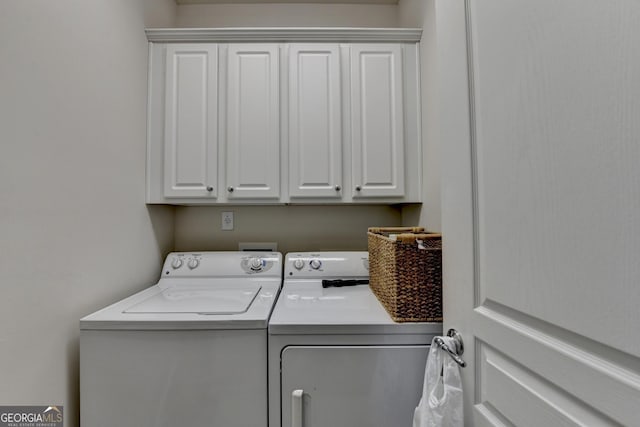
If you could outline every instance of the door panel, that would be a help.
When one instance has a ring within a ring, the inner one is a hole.
[[[580,397],[580,387],[591,388],[598,394],[601,387],[593,387],[593,373],[584,371],[593,369],[584,366],[573,367],[572,364],[581,364],[578,359],[567,359],[557,364],[568,365],[565,376],[570,381],[556,381],[557,385],[537,373],[545,374],[544,369],[535,373],[529,369],[530,363],[535,364],[530,358],[520,358],[518,353],[511,354],[512,357],[519,357],[517,361],[479,341],[477,351],[479,351],[478,380],[481,386],[479,393],[480,406],[502,415],[512,423],[519,426],[534,425],[558,426],[563,425],[586,425],[591,426],[613,424],[612,420],[595,409],[576,400],[574,396]],[[567,391],[573,388],[574,397]],[[558,355],[551,354],[551,358],[558,358]],[[535,357],[540,360],[541,353]],[[489,402],[492,407],[486,407]]]
[[[474,404],[477,425],[633,425],[638,423],[637,408],[640,403],[640,340],[637,335],[640,268],[640,169],[636,166],[640,153],[640,122],[630,118],[640,116],[640,50],[639,3],[631,1],[600,2],[544,1],[470,0],[443,4],[438,21],[450,24],[440,29],[439,57],[443,68],[442,98],[448,100],[441,109],[444,157],[443,174],[443,213],[445,305],[445,326],[459,329],[475,358],[464,372],[468,417]],[[460,37],[469,34],[468,47]]]
[[[398,45],[362,45],[354,44],[351,48],[351,85],[352,133],[353,197],[371,197],[404,196],[404,135],[402,47]]]
[[[482,384],[481,399],[492,403],[497,411],[505,415],[513,424],[521,426],[530,425],[563,426],[586,425],[601,425],[611,421],[594,414],[592,410],[574,402],[570,396],[546,381],[532,373],[524,367],[486,346],[480,346],[480,377]]]
[[[291,426],[292,393],[296,390],[303,390],[302,417],[304,427],[382,427],[411,425],[414,411],[422,394],[423,376],[429,345],[412,346],[321,346],[287,347],[281,354],[281,367],[282,426]]]
[[[471,10],[474,36],[476,124],[479,259],[481,301],[491,300],[601,342],[640,354],[640,342],[621,342],[621,337],[634,331],[640,322],[640,290],[638,286],[640,242],[638,164],[640,145],[634,136],[640,135],[640,121],[628,118],[640,116],[640,103],[633,100],[640,92],[640,60],[627,60],[623,58],[640,58],[640,47],[625,40],[633,35],[640,36],[640,31],[630,31],[635,22],[617,15],[624,12],[623,1],[616,7],[602,4],[573,17],[566,17],[568,2],[527,5],[493,0]],[[594,325],[583,320],[603,312],[626,312],[625,320],[612,316]],[[543,31],[520,32],[528,26],[542,26]],[[505,16],[495,16],[495,9],[503,9]],[[510,286],[515,281],[528,286]]]
[[[290,197],[341,197],[342,177],[342,147],[340,61],[339,45],[326,45],[290,44],[289,49],[290,70],[289,75],[290,86],[289,93],[289,148]]]
[[[226,180],[229,200],[252,198],[279,198],[280,192],[279,76],[279,48],[277,44],[230,44],[228,48],[227,149]]]
[[[218,77],[217,45],[205,44],[197,46],[176,44],[167,46],[166,57],[165,142],[165,172],[164,195],[168,197],[201,197],[205,196],[216,197],[217,193],[218,142],[217,135],[217,91]]]

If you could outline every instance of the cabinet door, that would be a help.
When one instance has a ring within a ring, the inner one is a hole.
[[[289,192],[291,197],[341,197],[342,177],[342,136],[341,113],[340,54],[339,45],[299,44],[291,44],[289,52]]]
[[[227,152],[226,177],[228,199],[249,199],[278,198],[280,194],[279,76],[279,48],[277,44],[230,44],[228,50],[227,138],[226,145]]]
[[[429,346],[425,345],[409,346],[290,346],[284,349],[281,358],[281,380],[282,426],[298,425],[312,427],[374,427],[411,426],[414,412],[422,393],[424,373]],[[292,423],[292,407],[297,415],[297,424]]]
[[[165,140],[164,163],[164,197],[208,197],[215,198],[217,194],[217,173],[218,151],[217,128],[217,46],[209,44],[198,45],[188,44],[173,44],[166,47]]]
[[[404,197],[404,132],[402,47],[398,45],[366,44],[354,44],[351,49],[351,63],[352,175],[353,197]]]

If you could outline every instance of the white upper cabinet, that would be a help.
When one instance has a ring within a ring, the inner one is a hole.
[[[404,83],[402,47],[394,44],[359,44],[351,46],[351,130],[353,197],[402,197],[405,193],[404,185],[405,179],[403,89]]]
[[[185,204],[244,203],[262,204],[305,203],[416,203],[421,201],[422,172],[418,43],[422,30],[408,29],[249,29],[169,29],[147,30],[150,48],[147,160],[147,203]]]
[[[339,45],[307,44],[291,44],[289,50],[289,197],[315,197],[342,198],[342,129],[340,55]]]
[[[187,45],[179,44],[167,46],[166,53],[165,131],[164,136],[164,196],[169,197],[196,197],[215,198],[218,190],[217,183],[218,150],[217,129],[217,47],[213,45]]]
[[[227,102],[226,175],[227,196],[228,200],[243,199],[260,199],[265,198],[278,199],[280,195],[280,155],[279,108],[279,46],[275,44],[231,44],[228,48]]]

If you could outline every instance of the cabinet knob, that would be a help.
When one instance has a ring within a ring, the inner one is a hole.
[[[227,191],[231,193],[232,192],[234,191],[234,187],[230,186],[227,188]]]
[[[206,188],[207,192],[211,192],[215,189],[211,186],[207,186]]]
[[[335,187],[335,191],[339,191],[341,190],[341,186],[340,185],[336,185]]]
[[[362,189],[360,185],[359,185],[355,187],[355,190],[359,192],[362,190],[360,189]]]

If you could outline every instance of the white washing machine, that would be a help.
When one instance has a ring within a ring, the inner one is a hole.
[[[282,255],[278,253],[204,252],[200,253],[172,253],[166,258],[159,283],[80,320],[80,382],[81,426],[86,427],[168,427],[183,426],[258,427],[267,425],[267,322],[282,281]]]
[[[269,322],[269,427],[390,427],[411,426],[414,410],[421,396],[425,365],[429,347],[433,337],[442,333],[442,325],[438,323],[394,323],[368,286],[368,252],[321,252],[317,253],[291,253],[286,255],[283,287]]]

